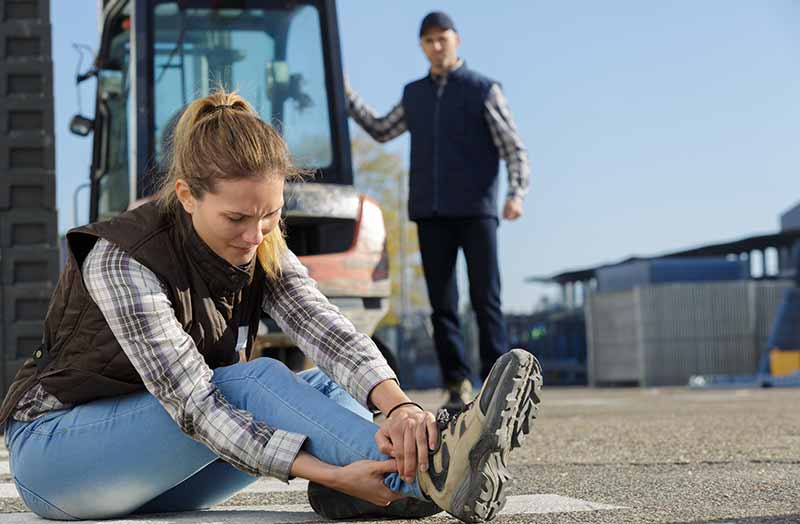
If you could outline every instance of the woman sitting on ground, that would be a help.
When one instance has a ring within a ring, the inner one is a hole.
[[[68,235],[68,262],[55,291],[47,314],[42,345],[17,374],[0,410],[14,480],[25,504],[40,517],[63,520],[116,518],[135,513],[190,511],[219,504],[262,476],[310,479],[309,497],[314,510],[330,518],[389,515],[415,517],[445,510],[466,522],[492,519],[503,505],[506,451],[516,446],[535,416],[541,379],[536,359],[524,351],[511,351],[498,361],[475,402],[461,414],[439,421],[410,400],[370,338],[358,332],[316,288],[308,273],[286,246],[280,225],[285,180],[295,174],[285,142],[240,96],[220,91],[190,103],[175,127],[170,167],[157,200],[110,220],[71,230]],[[296,374],[274,359],[262,358],[240,362],[240,349],[250,350],[262,312],[267,313],[319,368]],[[371,408],[387,415],[381,426],[373,425]]]

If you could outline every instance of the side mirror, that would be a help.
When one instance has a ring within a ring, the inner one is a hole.
[[[79,114],[75,114],[72,118],[69,124],[69,128],[72,133],[81,136],[88,136],[93,131],[94,125],[94,120]]]

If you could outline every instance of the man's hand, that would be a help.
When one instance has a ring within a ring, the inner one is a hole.
[[[428,450],[436,447],[438,439],[438,433],[435,417],[432,413],[423,411],[415,406],[404,406],[393,412],[391,417],[383,422],[375,435],[375,440],[380,451],[394,458],[397,464],[397,470],[404,481],[412,482],[416,479],[417,470],[424,471],[428,470]]]
[[[398,470],[395,460],[379,461],[364,460],[354,462],[337,470],[335,483],[331,487],[337,490],[379,506],[388,506],[391,502],[404,498],[404,495],[393,492],[384,484],[384,476]]]
[[[523,206],[521,198],[510,197],[506,200],[503,211],[503,217],[504,219],[512,221],[517,219],[523,215]]]
[[[345,92],[346,96],[348,97],[351,95],[352,91],[347,74],[343,74],[343,80]]]

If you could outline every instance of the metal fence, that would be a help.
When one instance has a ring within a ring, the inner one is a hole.
[[[670,284],[635,288],[628,291],[590,295],[586,305],[588,343],[589,381],[591,385],[637,384],[643,386],[678,385],[686,384],[690,376],[696,374],[754,374],[757,370],[759,356],[765,349],[774,318],[785,292],[792,284],[787,281],[743,281],[734,282]]]
[[[510,347],[521,348],[530,352],[538,358],[542,368],[544,383],[550,386],[557,385],[587,385],[587,351],[585,318],[582,309],[553,309],[530,314],[514,314],[504,315],[508,331]]]

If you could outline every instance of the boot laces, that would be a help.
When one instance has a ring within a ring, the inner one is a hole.
[[[456,427],[458,418],[469,410],[476,400],[473,400],[466,404],[463,408],[451,411],[445,408],[441,408],[438,410],[436,418],[437,427],[441,433],[442,432],[449,428],[451,432],[454,432]]]

